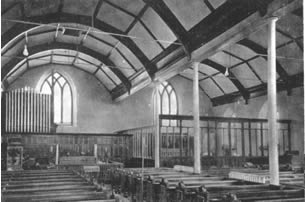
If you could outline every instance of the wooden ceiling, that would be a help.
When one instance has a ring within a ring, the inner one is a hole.
[[[247,103],[250,98],[266,94],[267,52],[267,23],[270,16],[278,16],[277,29],[277,56],[278,90],[286,90],[289,94],[293,87],[303,86],[303,24],[302,1],[296,0],[193,0],[189,1],[181,0],[37,0],[3,0],[2,5],[2,83],[8,85],[15,81],[24,71],[45,65],[58,63],[72,66],[94,76],[102,83],[112,96],[113,100],[120,100],[146,86],[154,80],[165,80],[177,75],[184,79],[192,80],[192,71],[189,64],[193,61],[200,62],[200,88],[211,100],[214,106],[236,101],[242,98]],[[30,54],[27,58],[21,53],[26,42]],[[228,67],[230,76],[223,76]]]

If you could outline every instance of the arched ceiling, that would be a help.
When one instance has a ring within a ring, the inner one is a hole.
[[[158,79],[162,80],[178,74],[185,79],[192,80],[192,69],[190,69],[189,60],[200,62],[200,88],[211,100],[214,105],[237,101],[241,97],[246,100],[266,93],[267,47],[267,33],[266,20],[269,16],[276,15],[280,18],[277,24],[277,69],[279,90],[286,90],[290,92],[291,88],[303,85],[302,81],[303,63],[303,23],[302,3],[298,0],[287,1],[283,0],[192,0],[188,1],[182,0],[34,0],[3,0],[2,5],[2,55],[1,78],[3,83],[10,84],[27,70],[49,64],[63,64],[70,65],[96,77],[108,90],[114,99],[119,100],[144,87],[154,80]],[[28,47],[29,56],[25,57],[22,53],[25,43]],[[229,70],[229,76],[224,76],[227,67]]]

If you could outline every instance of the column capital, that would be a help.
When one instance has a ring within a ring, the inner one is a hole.
[[[153,82],[152,82],[154,87],[159,87],[157,86],[161,85],[162,82],[161,81],[157,79],[158,80],[153,80]]]
[[[276,22],[279,18],[276,16],[272,16],[268,19],[271,21],[272,21]]]
[[[194,68],[195,64],[197,66],[201,63],[199,62],[194,61],[192,62],[191,63],[191,67]]]

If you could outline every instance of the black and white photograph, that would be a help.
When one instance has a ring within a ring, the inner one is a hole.
[[[304,66],[304,0],[1,0],[1,202],[230,202],[305,202]]]

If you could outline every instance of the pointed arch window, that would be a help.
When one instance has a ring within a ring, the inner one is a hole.
[[[178,114],[178,105],[177,96],[175,91],[171,84],[165,81],[160,84],[158,89],[159,103],[158,102],[159,106],[158,108],[159,110],[159,114],[163,114],[176,115]],[[175,120],[163,120],[162,125],[165,126],[177,126],[177,121]]]
[[[45,93],[47,93],[53,95],[52,97],[53,101],[53,109],[54,113],[53,117],[54,123],[58,124],[67,125],[72,125],[73,110],[73,106],[72,91],[70,84],[64,76],[57,72],[52,72],[43,82],[40,89],[40,92]]]

